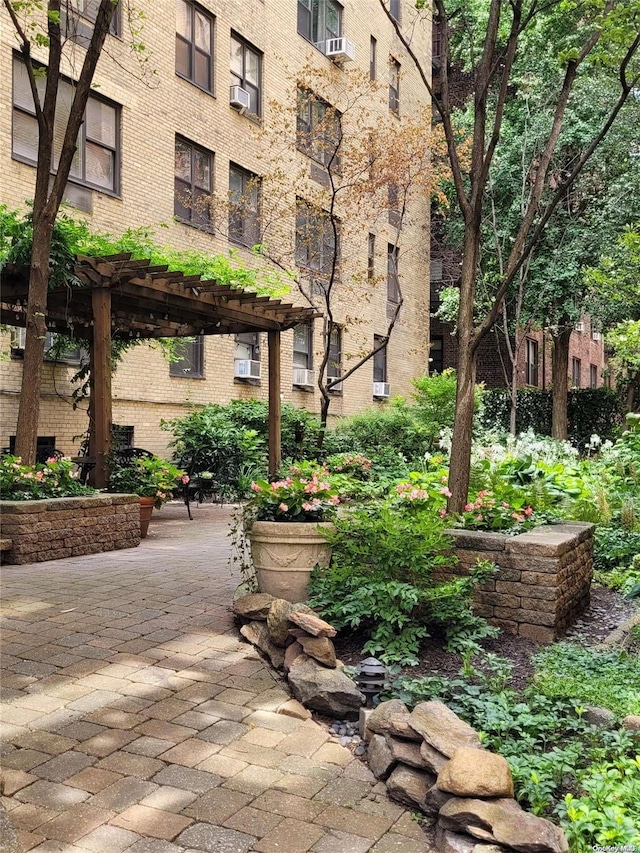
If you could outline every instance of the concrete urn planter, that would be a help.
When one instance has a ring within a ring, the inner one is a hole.
[[[252,559],[256,574],[259,591],[284,599],[293,603],[306,601],[308,597],[308,586],[311,573],[316,564],[328,568],[331,556],[331,549],[321,531],[334,528],[330,522],[291,522],[255,521],[252,526],[249,535]]]

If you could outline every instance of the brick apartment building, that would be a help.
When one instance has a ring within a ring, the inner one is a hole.
[[[286,146],[286,161],[308,176],[310,186],[327,182],[322,160],[298,141],[301,121],[313,135],[314,118],[326,105],[319,95],[310,111],[295,114],[300,74],[324,73],[335,82],[346,69],[359,69],[364,80],[377,80],[366,107],[381,120],[401,123],[423,112],[428,95],[383,10],[372,0],[220,0],[161,0],[146,5],[142,36],[152,73],[144,73],[131,50],[126,16],[121,9],[100,60],[67,190],[68,213],[87,219],[92,230],[120,234],[125,228],[150,227],[158,242],[180,250],[192,248],[214,254],[233,250],[241,263],[252,268],[261,263],[248,247],[257,220],[269,201],[265,173],[273,167],[274,147],[263,131],[277,123],[277,109],[293,104],[293,128]],[[401,284],[404,302],[389,346],[343,382],[332,400],[331,416],[347,415],[411,391],[411,379],[427,370],[429,355],[429,197],[418,191],[408,197],[409,215],[400,232],[393,217],[376,209],[362,210],[362,221],[345,231],[341,276],[349,285],[333,306],[340,329],[332,345],[332,369],[337,377],[386,333],[396,282]],[[258,335],[199,338],[188,344],[182,360],[169,364],[159,350],[144,344],[129,350],[113,377],[113,418],[134,444],[163,454],[171,436],[160,428],[161,420],[186,414],[190,406],[233,399],[266,398],[266,344]],[[37,127],[28,83],[8,13],[0,6],[0,203],[23,210],[34,189]],[[41,441],[74,456],[78,451],[77,437],[87,430],[86,412],[72,407],[70,378],[77,368],[77,352],[65,361],[45,363],[39,429]],[[319,322],[283,335],[282,364],[284,400],[318,411],[320,397],[313,375],[323,347]],[[14,436],[22,374],[20,330],[2,334],[0,446],[9,446]],[[61,112],[81,65],[97,2],[76,0],[63,20],[71,35],[63,66],[66,79],[59,98]],[[432,44],[429,23],[415,24],[415,11],[407,0],[391,0],[391,13],[412,31],[412,48],[428,59]],[[284,221],[300,272],[306,273],[296,241],[298,193],[290,190],[290,217]],[[250,207],[240,218],[231,201],[245,191]],[[224,215],[208,205],[213,196],[228,200]],[[287,299],[306,304],[294,287]],[[46,53],[34,49],[37,58],[46,63]]]

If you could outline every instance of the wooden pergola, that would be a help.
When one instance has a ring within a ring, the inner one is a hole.
[[[130,253],[101,257],[78,256],[73,269],[80,286],[57,286],[49,289],[46,322],[49,330],[88,341],[90,356],[91,386],[90,409],[90,456],[96,459],[95,484],[99,489],[107,485],[107,458],[110,450],[112,415],[111,341],[116,340],[266,332],[268,337],[269,471],[274,474],[281,460],[281,408],[280,333],[316,316],[314,310],[203,279],[198,275],[189,275],[153,264],[148,260],[134,260]],[[25,326],[29,276],[28,266],[6,265],[1,274],[1,305],[5,322],[18,326]]]

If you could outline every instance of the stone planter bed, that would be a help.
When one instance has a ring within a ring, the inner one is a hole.
[[[94,496],[87,496],[28,501],[0,501],[0,511],[2,522],[2,536],[11,540],[11,547],[3,553],[3,563],[18,565],[134,547],[140,544],[140,519],[139,500],[136,495],[101,494]]]

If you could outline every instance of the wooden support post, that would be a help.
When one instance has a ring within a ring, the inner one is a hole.
[[[268,424],[269,474],[274,476],[281,462],[281,366],[280,362],[281,346],[281,331],[268,331],[268,391],[269,397]]]
[[[112,387],[111,364],[111,291],[107,288],[97,288],[92,290],[93,335],[92,346],[92,380],[91,384],[93,424],[93,440],[91,444],[96,462],[94,474],[94,484],[96,488],[106,488],[109,474],[107,460],[110,450],[112,426]]]

